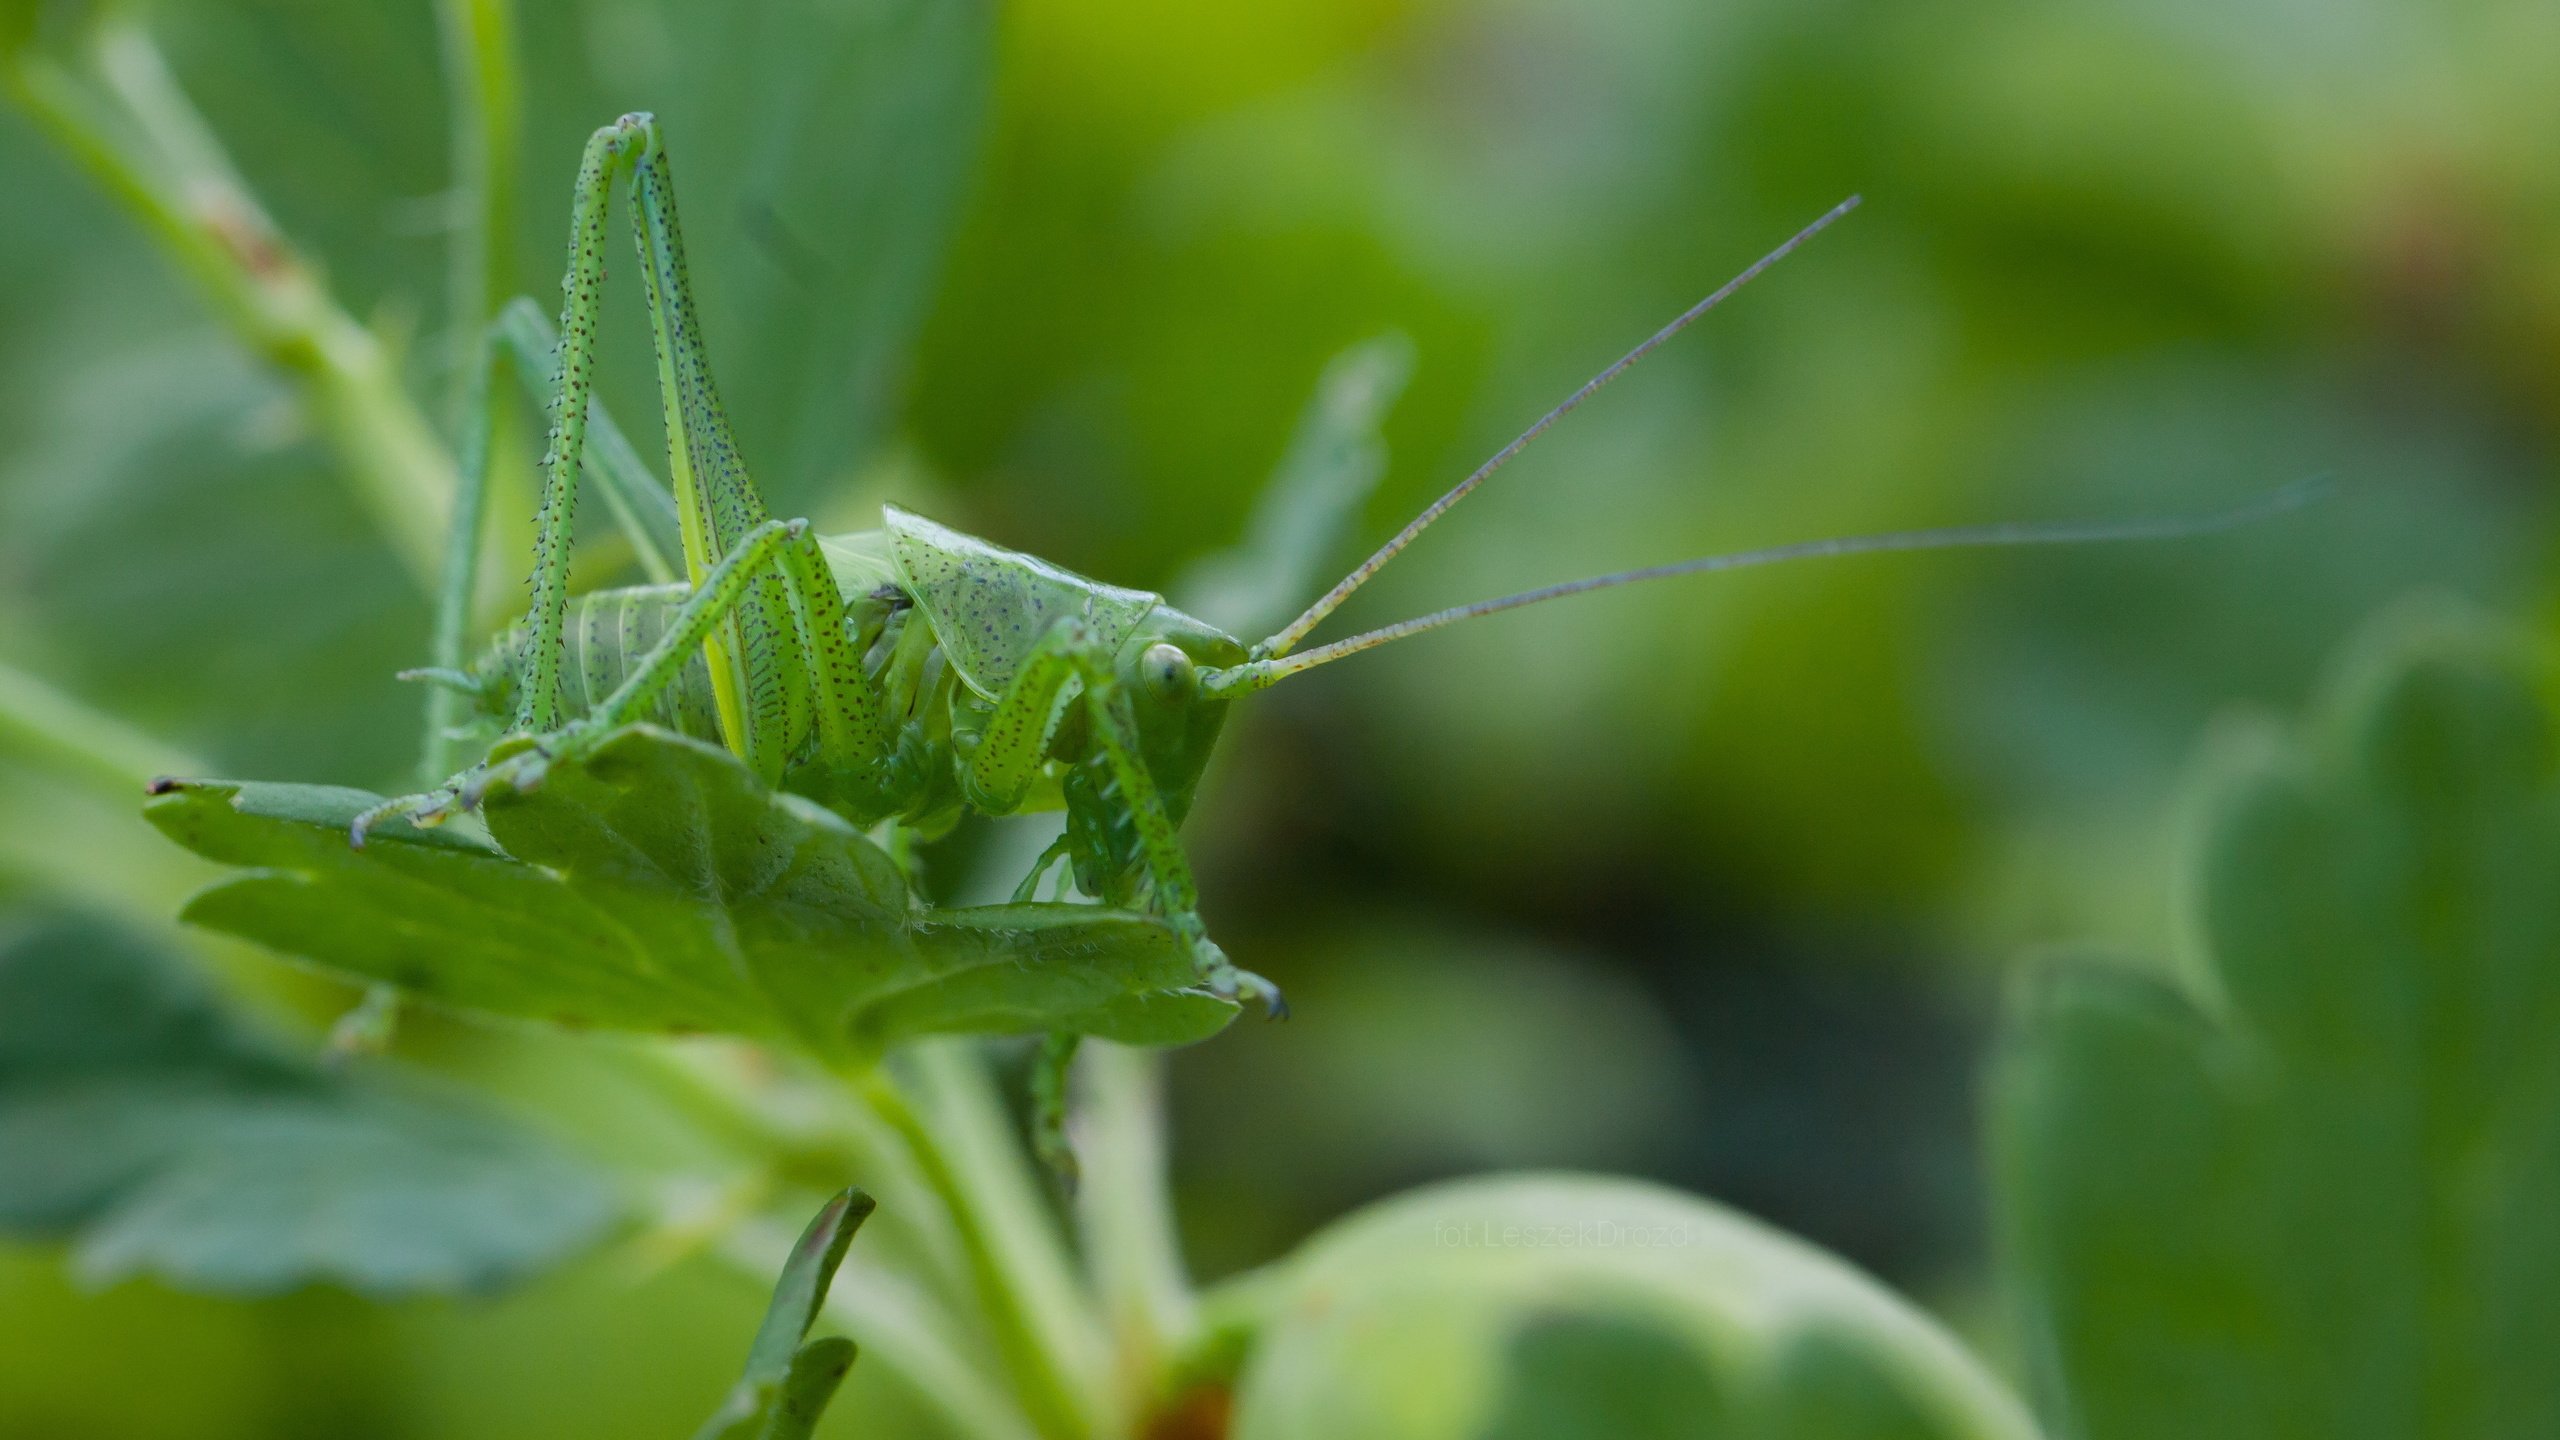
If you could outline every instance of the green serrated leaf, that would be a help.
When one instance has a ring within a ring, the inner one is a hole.
[[[2552,719],[2518,650],[2460,619],[2432,612],[2388,623],[2335,685],[2308,734],[2241,736],[2216,756],[2196,870],[2207,965],[2192,988],[2116,965],[2051,966],[2019,995],[1993,1097],[2007,1244],[2059,1431],[2092,1439],[2296,1435],[2406,1439],[2560,1434],[2560,1231],[2560,888],[2560,784],[2555,784]]]
[[[178,844],[250,872],[206,890],[188,905],[184,918],[440,1004],[567,1023],[659,1032],[716,1031],[793,1044],[827,1059],[859,1059],[923,1033],[1082,1031],[1133,1044],[1183,1044],[1215,1032],[1237,1013],[1234,1004],[1191,990],[1192,962],[1169,928],[1152,918],[1090,906],[1042,903],[937,911],[919,909],[889,856],[838,817],[800,798],[766,790],[725,751],[642,727],[611,737],[589,763],[555,765],[538,791],[492,793],[485,808],[489,838],[386,827],[360,852],[347,845],[346,824],[375,796],[319,787],[188,782],[151,801],[148,816]]]
[[[2018,1403],[1936,1324],[1839,1260],[1724,1208],[1661,1187],[1615,1179],[1557,1174],[1500,1176],[1435,1186],[1387,1201],[1335,1227],[1244,1292],[1245,1358],[1235,1382],[1232,1433],[1239,1440],[1641,1440],[1726,1434],[1764,1440],[2025,1440],[2034,1433]]]
[[[96,929],[53,927],[0,949],[0,1230],[70,1239],[79,1271],[97,1282],[147,1272],[189,1289],[258,1294],[324,1281],[379,1295],[487,1289],[556,1263],[601,1235],[618,1205],[603,1177],[532,1134],[457,1098],[394,1083],[377,1067],[355,1077],[329,1073],[240,1026],[211,992],[165,957]]]

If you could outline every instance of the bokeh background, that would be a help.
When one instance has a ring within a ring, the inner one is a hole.
[[[1866,207],[1559,428],[1386,572],[1336,632],[1469,598],[1713,550],[1909,525],[2209,510],[2321,473],[2332,499],[2249,532],[2163,546],[1859,559],[1616,592],[1416,640],[1279,687],[1240,716],[1191,824],[1212,929],[1297,1006],[1286,1026],[1243,1025],[1175,1062],[1179,1198],[1193,1265],[1207,1277],[1259,1264],[1357,1204],[1430,1177],[1551,1164],[1654,1176],[1731,1203],[1853,1257],[2002,1353],[1987,1277],[1976,1085],[2000,982],[2039,945],[2168,950],[2180,769],[2217,713],[2299,703],[2335,642],[2397,596],[2434,588],[2540,623],[2553,599],[2550,499],[2560,403],[2560,11],[2543,0],[1904,0],[1316,0],[1287,6],[848,0],[695,9],[672,0],[528,0],[521,35],[527,119],[506,283],[550,304],[581,137],[634,107],[667,120],[711,336],[743,443],[779,510],[854,529],[887,498],[1117,583],[1164,588],[1238,533],[1331,357],[1391,332],[1413,361],[1361,538],[1382,536],[1599,366],[1846,193]],[[398,787],[415,761],[416,699],[391,673],[424,657],[428,608],[357,507],[288,387],[237,346],[142,233],[12,110],[0,114],[0,655],[230,773]],[[84,1294],[43,1247],[0,1248],[0,1436],[668,1434],[723,1384],[761,1299],[726,1271],[607,1254],[511,1298],[378,1307],[326,1292],[242,1305],[132,1284]],[[445,102],[424,0],[171,0],[145,12],[186,84],[278,219],[430,399],[449,394]],[[134,819],[0,761],[0,924],[86,914],[155,940],[194,873]],[[403,1042],[420,1060],[489,1079],[617,1152],[648,1152],[649,1107],[573,1090],[587,1072],[529,1040],[429,1020]],[[282,1023],[324,1024],[347,994],[227,952],[219,973]],[[638,304],[618,295],[608,393],[634,421],[653,413]],[[984,842],[963,835],[935,869],[962,890]]]

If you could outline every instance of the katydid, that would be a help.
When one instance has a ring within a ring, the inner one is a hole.
[[[1417,535],[1568,411],[1858,204],[1846,200],[1604,370],[1438,500],[1281,631],[1250,645],[1146,592],[1102,584],[891,505],[880,530],[832,538],[768,513],[730,436],[694,311],[663,135],[650,115],[632,114],[593,135],[577,183],[529,614],[466,671],[436,672],[509,737],[438,790],[377,806],[354,824],[354,841],[388,815],[429,824],[473,807],[493,785],[532,788],[551,764],[586,756],[616,728],[646,721],[725,746],[767,782],[815,799],[862,826],[892,822],[931,837],[966,815],[1063,809],[1065,829],[1022,882],[1023,898],[1062,860],[1085,897],[1161,917],[1190,949],[1203,988],[1281,1010],[1276,988],[1232,963],[1208,935],[1178,834],[1230,706],[1239,697],[1335,659],[1474,616],[1613,585],[1818,556],[1918,549],[2161,538],[2231,527],[2297,500],[2298,490],[2215,516],[2118,522],[1990,525],[1811,541],[1620,572],[1457,607],[1302,651],[1298,643]],[[686,580],[570,596],[567,585],[572,513],[585,448],[609,201],[627,179],[653,333]]]

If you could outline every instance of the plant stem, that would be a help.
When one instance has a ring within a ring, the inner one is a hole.
[[[458,471],[438,582],[430,664],[452,672],[463,668],[479,585],[491,460],[506,390],[495,372],[508,354],[495,331],[497,304],[509,284],[506,246],[512,223],[515,165],[521,126],[521,99],[515,62],[513,0],[438,0],[450,116],[450,193],[454,224],[449,244],[448,325],[453,371],[448,391],[448,420],[455,439]],[[436,784],[458,769],[450,733],[461,719],[462,695],[440,684],[426,698],[422,761],[423,783]]]
[[[6,765],[0,768],[0,810],[9,822],[0,825],[0,877],[45,895],[48,904],[74,906],[150,933],[166,927],[180,900],[220,874],[215,868],[179,851],[134,818],[136,790],[120,788],[117,800],[109,801],[58,773]],[[207,950],[229,955],[239,951],[199,934]]]
[[[244,344],[301,382],[310,409],[384,538],[422,584],[436,575],[445,513],[455,486],[453,463],[404,389],[392,359],[374,335],[342,310],[260,207],[178,86],[148,34],[132,19],[111,14],[96,26],[90,57],[112,103],[58,62],[27,47],[11,50],[1,65],[9,91],[53,139],[138,218]]]
[[[177,857],[149,831],[132,823],[135,807],[150,780],[162,774],[204,774],[203,762],[63,693],[34,675],[0,662],[0,756],[24,763],[8,767],[0,784],[12,816],[44,816],[44,825],[0,825],[0,870],[83,905],[148,925],[164,918],[175,899],[203,882],[204,867]]]
[[[1039,1432],[1055,1440],[1076,1440],[1099,1430],[1100,1397],[1078,1383],[1073,1340],[1061,1329],[1035,1275],[1048,1267],[1035,1257],[1041,1237],[1027,1233],[980,1163],[966,1180],[949,1149],[882,1069],[875,1067],[852,1080],[857,1092],[903,1140],[926,1180],[952,1218],[983,1308],[1016,1387]],[[940,1105],[934,1115],[953,1131],[969,1129],[955,1105]],[[961,1147],[974,1163],[986,1159],[979,1144]],[[919,1055],[931,1054],[931,1046],[918,1046]]]
[[[493,331],[470,362],[464,425],[460,433],[459,473],[435,601],[430,653],[432,667],[450,672],[463,670],[473,626],[489,485],[489,467],[497,422],[496,369],[508,363]],[[462,720],[463,694],[442,683],[427,686],[420,780],[430,786],[440,783],[459,769],[453,732]]]
[[[1081,1061],[1083,1111],[1074,1130],[1083,1178],[1077,1208],[1090,1268],[1116,1344],[1122,1392],[1135,1407],[1160,1394],[1168,1357],[1188,1344],[1198,1325],[1198,1307],[1180,1254],[1168,1189],[1160,1055],[1089,1039]]]
[[[1108,1396],[1101,1382],[1110,1362],[1102,1319],[1082,1282],[1038,1168],[1027,1154],[1015,1121],[989,1071],[982,1041],[953,1035],[917,1043],[906,1053],[915,1092],[958,1176],[979,1203],[1003,1265],[1016,1284],[1045,1351],[1056,1358],[1063,1375],[1080,1384],[1082,1406],[1089,1417],[1101,1414]]]
[[[520,79],[515,58],[515,20],[512,0],[437,0],[449,110],[450,190],[454,224],[448,251],[448,336],[453,373],[447,396],[449,426],[465,435],[473,423],[474,368],[482,362],[484,335],[511,287],[508,259],[513,220],[522,113]]]
[[[172,774],[203,774],[205,767],[197,759],[73,698],[31,674],[0,661],[0,749],[15,750],[32,761],[75,777],[117,803],[132,804],[154,777]]]

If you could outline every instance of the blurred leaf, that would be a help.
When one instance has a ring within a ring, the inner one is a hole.
[[[1936,1325],[1830,1255],[1703,1200],[1638,1182],[1562,1175],[1511,1175],[1433,1187],[1389,1201],[1338,1225],[1257,1284],[1270,1288],[1235,1394],[1237,1439],[1572,1440],[1576,1437],[1854,1437],[1858,1440],[2031,1436],[2032,1429],[2013,1399]]]
[[[1258,499],[1242,541],[1233,548],[1201,557],[1173,588],[1185,608],[1237,634],[1249,637],[1285,624],[1334,577],[1326,571],[1341,550],[1388,465],[1380,429],[1411,374],[1414,347],[1403,335],[1389,334],[1354,345],[1333,359],[1322,375],[1285,456]]]
[[[856,1358],[857,1346],[846,1337],[826,1337],[808,1344],[793,1355],[788,1372],[781,1382],[763,1440],[809,1440]]]
[[[391,672],[424,656],[425,608],[314,448],[298,436],[297,411],[288,394],[214,337],[191,333],[98,354],[86,343],[56,354],[29,377],[40,405],[21,444],[0,465],[0,573],[8,613],[33,623],[39,668],[113,712],[226,764],[256,771],[289,763],[343,776],[404,770],[413,757],[418,699]]]
[[[704,6],[676,0],[584,0],[583,4],[528,8],[523,46],[550,74],[528,97],[525,290],[549,300],[566,235],[570,184],[584,135],[626,110],[653,110],[665,122],[703,320],[742,450],[777,514],[822,509],[830,485],[857,471],[893,422],[907,354],[939,277],[941,254],[975,164],[992,60],[992,7],[981,0],[797,0],[777,4]],[[645,327],[627,306],[608,317],[605,389],[622,415],[657,414]]]
[[[184,88],[251,189],[282,230],[325,274],[332,294],[352,315],[389,320],[394,338],[441,308],[452,205],[440,192],[451,182],[446,100],[434,6],[422,3],[339,5],[303,0],[186,0],[148,5],[147,20]]]
[[[1134,1044],[1183,1044],[1222,1029],[1237,1007],[1188,986],[1194,977],[1189,954],[1161,921],[1091,906],[1043,903],[932,911],[918,909],[895,863],[843,820],[804,799],[767,791],[725,751],[639,726],[611,738],[590,763],[555,766],[538,791],[492,793],[485,810],[493,845],[459,829],[381,828],[361,852],[347,844],[347,823],[377,797],[346,789],[257,783],[187,782],[150,803],[149,817],[182,846],[252,872],[209,888],[187,906],[186,920],[446,1005],[571,1023],[651,1031],[716,1031],[789,1042],[830,1060],[872,1055],[901,1039],[934,1032],[1087,1032]]]
[[[1731,1433],[1736,1420],[1714,1374],[1692,1344],[1648,1318],[1565,1311],[1535,1319],[1520,1330],[1509,1347],[1506,1379],[1493,1407],[1494,1422],[1478,1433],[1482,1440],[1604,1440],[1608,1437]]]
[[[992,7],[980,0],[793,0],[747,6],[702,6],[678,0],[575,0],[521,8],[519,58],[530,77],[512,255],[516,289],[555,304],[571,184],[583,138],[624,111],[650,109],[668,121],[695,280],[744,451],[785,514],[812,502],[820,485],[857,467],[884,429],[978,150],[992,51]],[[286,231],[322,258],[343,300],[360,313],[435,314],[443,309],[440,198],[448,174],[436,31],[428,5],[316,5],[307,0],[198,0],[154,15],[187,84]],[[622,414],[655,414],[645,332],[633,307],[608,322],[608,387]],[[431,367],[453,359],[439,346],[424,356]]]
[[[201,323],[197,297],[155,286],[162,256],[116,250],[73,276],[76,297],[10,336],[8,369],[59,397],[27,406],[31,444],[10,458],[0,572],[53,642],[47,668],[246,770],[288,753],[347,778],[390,774],[410,750],[415,703],[390,672],[423,659],[424,612],[323,467],[337,463],[293,439],[302,407],[230,348],[166,344],[171,323]],[[989,47],[987,6],[900,0],[813,0],[749,7],[587,0],[530,16],[521,49],[538,85],[519,214],[528,291],[549,297],[565,234],[569,178],[585,133],[630,107],[668,112],[682,169],[693,264],[747,451],[786,513],[813,504],[820,484],[856,468],[885,420],[974,156]],[[338,297],[397,341],[441,304],[444,185],[448,167],[430,7],[313,5],[303,0],[208,0],[152,13],[191,94],[289,234],[321,258]],[[624,414],[655,414],[645,325],[613,323]],[[81,177],[69,213],[26,228],[130,229]],[[451,356],[425,346],[420,379],[436,389]],[[39,152],[30,168],[57,185],[57,158]],[[14,254],[44,236],[7,234],[0,243]]]
[[[2521,657],[2468,624],[2431,610],[2386,623],[2334,683],[2315,723],[2297,738],[2252,731],[2217,755],[2195,867],[2207,969],[2186,986],[2106,966],[2056,966],[2023,992],[1997,1078],[1992,1119],[2003,1158],[2005,1233],[2060,1431],[2097,1440],[2152,1436],[2484,1437],[2560,1433],[2560,1247],[2550,1219],[2560,1200],[2560,814],[2549,714]]]
[[[802,1343],[822,1310],[829,1287],[856,1232],[875,1207],[870,1195],[851,1187],[833,1198],[808,1225],[787,1261],[740,1381],[716,1414],[697,1432],[696,1440],[806,1440],[856,1358],[854,1343],[838,1336]]]
[[[42,0],[0,0],[0,57],[6,57],[32,42],[38,31],[44,8]]]
[[[1985,785],[2021,804],[2146,806],[2186,760],[2197,728],[2232,700],[2299,705],[2359,618],[2418,588],[2442,585],[2483,604],[2530,594],[2532,553],[2515,542],[2536,527],[2498,477],[2499,458],[2459,425],[2427,417],[2377,416],[2361,397],[2237,365],[2180,357],[2175,363],[2128,361],[2020,395],[2013,452],[1992,462],[2015,498],[1996,501],[2003,509],[2045,504],[2096,515],[2207,508],[2314,469],[2336,480],[2334,493],[2305,509],[2229,535],[2158,547],[2089,548],[2065,554],[1999,556],[1961,602],[1938,698]]]
[[[54,927],[0,949],[0,1228],[73,1238],[78,1269],[96,1282],[147,1272],[185,1288],[248,1294],[328,1281],[378,1295],[491,1288],[554,1264],[596,1239],[617,1208],[604,1178],[526,1131],[457,1099],[375,1078],[380,1070],[335,1075],[245,1029],[204,986],[158,954],[91,928]]]

